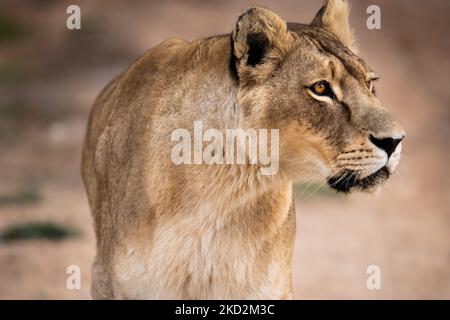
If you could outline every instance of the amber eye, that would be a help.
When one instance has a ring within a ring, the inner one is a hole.
[[[316,83],[314,86],[314,92],[319,95],[323,95],[326,91],[327,88],[325,83],[323,82],[319,82],[321,83]]]
[[[319,96],[327,96],[333,98],[334,96],[334,94],[329,83],[323,80],[315,83],[311,86],[309,88],[313,93]]]

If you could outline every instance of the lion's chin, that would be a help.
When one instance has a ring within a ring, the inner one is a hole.
[[[389,171],[385,166],[379,170],[371,175],[361,179],[358,179],[356,173],[352,171],[347,171],[339,176],[329,178],[327,182],[328,182],[329,187],[340,192],[344,193],[348,193],[355,190],[366,191],[371,191],[384,182],[388,179],[390,175]]]

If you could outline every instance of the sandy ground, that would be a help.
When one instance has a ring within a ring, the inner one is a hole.
[[[82,233],[79,237],[58,242],[32,241],[0,244],[0,299],[89,299],[90,268],[94,255],[94,240],[89,210],[79,174],[80,151],[89,109],[95,96],[108,81],[147,49],[168,37],[175,36],[190,40],[229,31],[237,15],[249,5],[257,3],[272,9],[288,20],[302,22],[310,21],[322,1],[210,1],[136,2],[132,5],[118,1],[94,4],[79,0],[83,15],[82,30],[76,34],[65,29],[65,9],[69,3],[45,1],[39,9],[26,1],[5,1],[5,9],[37,29],[31,38],[0,46],[0,61],[19,61],[25,70],[18,80],[0,83],[0,108],[7,104],[25,106],[25,113],[0,119],[0,194],[9,194],[33,184],[44,199],[36,205],[0,205],[0,230],[16,223],[30,221],[51,221],[75,227]],[[404,148],[404,155],[399,171],[379,194],[372,196],[358,194],[345,197],[311,195],[309,190],[296,200],[298,227],[293,269],[295,297],[301,299],[413,299],[450,299],[450,192],[448,139],[450,131],[448,77],[450,73],[450,44],[447,36],[450,30],[450,2],[444,0],[418,1],[370,1],[382,7],[382,30],[372,31],[365,28],[367,1],[354,1],[351,19],[358,39],[361,54],[382,77],[377,89],[380,98],[401,120],[407,132]],[[77,264],[82,269],[82,290],[66,290],[66,267]],[[368,290],[366,286],[368,265],[378,265],[381,269],[381,290]]]

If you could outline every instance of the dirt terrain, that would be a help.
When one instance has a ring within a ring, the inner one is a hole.
[[[323,1],[310,0],[268,1],[111,1],[105,2],[77,1],[82,11],[82,30],[70,31],[65,27],[66,9],[71,1],[20,1],[6,0],[0,7],[0,231],[21,223],[50,222],[76,229],[79,235],[58,241],[32,240],[0,242],[0,299],[89,299],[90,268],[95,252],[92,223],[79,172],[81,146],[90,107],[96,95],[107,82],[149,48],[169,37],[180,37],[188,40],[228,32],[232,27],[237,15],[250,5],[257,4],[270,8],[289,21],[309,22]],[[407,132],[399,173],[393,176],[384,189],[376,195],[336,196],[315,186],[298,191],[296,201],[298,229],[294,260],[294,279],[295,297],[299,299],[450,299],[450,180],[449,175],[450,93],[448,83],[450,72],[450,2],[445,0],[421,0],[369,1],[353,1],[351,17],[361,54],[382,78],[377,85],[378,96],[400,119]],[[382,30],[367,30],[365,23],[369,4],[378,4],[382,11]],[[67,290],[66,285],[66,267],[78,264],[82,272],[82,290]],[[375,264],[381,269],[381,290],[367,290],[367,268]]]

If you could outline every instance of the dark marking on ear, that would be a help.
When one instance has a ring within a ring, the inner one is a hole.
[[[251,66],[255,66],[261,63],[270,45],[268,38],[264,34],[260,33],[247,34],[247,44],[249,48],[248,51],[248,57],[247,64]]]
[[[236,65],[237,61],[237,60],[234,53],[234,42],[233,37],[234,36],[230,35],[230,46],[231,50],[230,53],[229,68],[231,75],[232,79],[237,83],[239,83],[239,77]]]
[[[311,21],[311,25],[317,26],[321,26],[322,24],[322,17],[324,14],[325,10],[325,6],[322,6],[315,16],[312,22]]]
[[[256,8],[250,8],[250,9],[245,12],[244,12],[240,15],[238,17],[236,25],[236,33],[239,33],[239,22],[244,18],[250,15],[252,15],[256,12]]]

